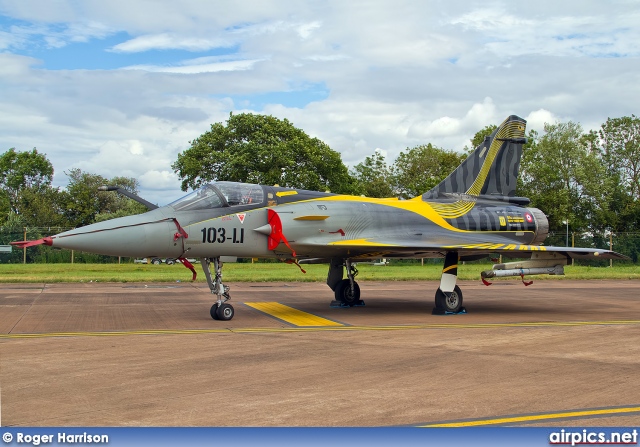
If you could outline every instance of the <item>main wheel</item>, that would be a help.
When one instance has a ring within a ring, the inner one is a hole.
[[[175,263],[175,259],[171,258],[167,258],[165,261],[166,264],[169,265],[173,265]]]
[[[153,258],[151,261],[152,264],[155,265],[160,265],[162,262],[162,260],[158,258]]]
[[[227,321],[232,319],[234,315],[234,309],[231,304],[224,303],[220,305],[219,305],[216,313],[219,320]]]
[[[435,304],[436,308],[444,310],[447,312],[455,313],[459,312],[462,307],[463,300],[463,296],[460,288],[456,285],[453,292],[446,294],[439,288],[436,292],[435,299]]]
[[[218,308],[218,304],[216,303],[211,307],[210,312],[211,317],[215,320],[217,320],[219,319],[217,314]]]
[[[360,300],[360,289],[358,283],[354,282],[353,292],[352,292],[349,279],[343,279],[338,285],[335,290],[335,297],[337,301],[340,301],[347,305],[352,306],[356,305]]]

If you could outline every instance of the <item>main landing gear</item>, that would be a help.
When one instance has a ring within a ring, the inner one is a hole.
[[[327,280],[329,287],[335,292],[335,300],[330,303],[331,307],[343,307],[364,306],[364,302],[360,298],[360,289],[358,283],[353,279],[357,276],[358,271],[349,259],[335,258],[331,260]],[[444,315],[466,313],[466,309],[463,306],[463,296],[460,288],[456,285],[457,277],[457,267],[459,256],[457,250],[446,253],[440,285],[435,295],[435,306],[431,314]],[[345,270],[348,278],[343,278]]]
[[[452,292],[443,292],[440,288],[436,291],[435,300],[435,307],[433,313],[436,314],[451,314],[460,313],[464,308],[462,307],[463,297],[460,288],[456,285]]]
[[[460,288],[456,285],[457,277],[457,266],[459,257],[457,251],[452,251],[446,253],[440,286],[436,292],[435,297],[435,306],[432,312],[435,315],[466,313],[466,309],[462,306],[463,302],[463,296]]]
[[[231,287],[225,286],[222,282],[222,263],[219,257],[213,258],[201,258],[202,267],[210,289],[212,294],[217,295],[217,302],[211,307],[210,312],[211,317],[215,320],[220,320],[227,321],[232,319],[234,315],[234,309],[232,305],[227,303],[231,298],[229,292]],[[211,263],[213,263],[214,268],[215,278],[212,278]]]
[[[335,293],[335,300],[331,302],[330,307],[342,307],[365,306],[364,302],[360,298],[360,289],[358,283],[353,279],[357,276],[358,271],[348,258],[343,261],[339,259],[333,259],[330,264],[329,272],[327,280],[327,283]],[[347,279],[343,279],[343,273],[345,269],[347,273]]]

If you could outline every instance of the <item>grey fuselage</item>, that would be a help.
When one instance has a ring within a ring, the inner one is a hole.
[[[226,256],[261,258],[292,258],[294,251],[298,259],[402,257],[434,257],[434,250],[449,247],[464,252],[490,252],[492,247],[503,246],[526,247],[537,246],[544,240],[548,227],[545,215],[535,208],[527,208],[511,203],[466,196],[450,196],[425,200],[421,196],[411,200],[379,199],[239,183],[217,182],[206,186],[173,203],[139,215],[123,217],[90,225],[53,236],[51,246],[116,256],[190,258]],[[279,230],[283,236],[282,240],[273,237]],[[275,214],[278,218],[276,223],[268,219]],[[455,210],[464,208],[458,217]]]

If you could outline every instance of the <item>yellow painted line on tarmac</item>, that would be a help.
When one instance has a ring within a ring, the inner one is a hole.
[[[63,337],[114,336],[147,335],[188,335],[234,333],[275,333],[298,332],[343,331],[389,331],[443,329],[486,329],[519,328],[565,327],[588,326],[607,326],[640,325],[640,320],[581,321],[573,322],[538,322],[504,323],[452,324],[391,325],[383,326],[346,326],[329,320],[325,320],[333,324],[332,326],[319,326],[272,328],[228,328],[206,329],[169,329],[147,330],[113,331],[86,331],[64,332],[0,334],[0,339],[17,339]]]
[[[430,424],[418,427],[441,428],[470,427],[500,425],[544,421],[559,419],[585,418],[601,416],[622,416],[627,414],[640,413],[640,406],[635,406],[631,407],[607,408],[584,410],[579,410],[528,415],[494,418]]]
[[[296,326],[311,327],[323,327],[332,326],[330,327],[344,326],[344,325],[300,310],[275,302],[255,302],[253,303],[244,303],[248,306],[281,320]]]

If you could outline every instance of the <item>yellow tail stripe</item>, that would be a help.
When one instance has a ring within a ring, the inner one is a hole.
[[[246,305],[279,319],[296,326],[312,327],[325,326],[342,326],[344,325],[288,306],[275,302],[257,302],[255,303],[245,303]]]

